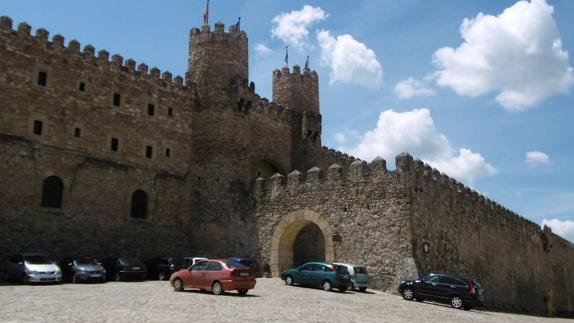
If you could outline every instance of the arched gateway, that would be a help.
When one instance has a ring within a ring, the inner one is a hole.
[[[327,220],[319,214],[310,210],[300,210],[288,214],[274,229],[271,245],[271,269],[273,277],[279,277],[282,271],[293,266],[293,258],[294,254],[293,249],[296,239],[299,233],[304,227],[310,223],[314,223],[320,229],[325,241],[324,242],[325,261],[329,262],[334,261],[335,257],[334,251],[334,247],[332,239],[333,231]]]

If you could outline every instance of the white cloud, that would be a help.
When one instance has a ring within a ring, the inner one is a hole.
[[[497,170],[491,165],[478,153],[473,152],[469,149],[454,150],[446,136],[437,130],[429,110],[425,109],[417,109],[406,112],[396,112],[392,110],[387,110],[381,113],[376,128],[365,133],[357,146],[351,150],[353,155],[366,160],[371,160],[378,155],[388,160],[393,160],[400,152],[408,152],[449,175],[465,182],[470,185],[479,177],[496,175]]]
[[[551,164],[551,163],[550,159],[548,155],[542,152],[538,151],[531,151],[526,153],[526,161],[525,161],[528,166],[528,167],[532,168],[540,166],[547,166]]]
[[[265,56],[267,56],[274,52],[273,50],[268,47],[265,44],[261,43],[260,43],[255,46],[255,50],[257,54],[264,57]]]
[[[271,32],[272,36],[277,38],[294,47],[297,49],[303,49],[305,46],[305,41],[309,34],[308,27],[314,23],[324,20],[328,17],[328,14],[319,7],[314,7],[306,5],[299,11],[294,10],[289,13],[282,13],[276,16],[272,20],[273,26]]]
[[[401,99],[406,99],[419,96],[433,96],[437,94],[432,88],[426,87],[424,83],[411,77],[409,79],[403,80],[399,82],[395,85],[394,90],[395,94]]]
[[[330,84],[334,84],[340,82],[345,82],[352,83],[366,87],[375,89],[381,87],[383,82],[383,72],[382,67],[377,58],[375,52],[364,44],[354,39],[351,35],[347,34],[334,37],[330,35],[329,31],[322,30],[317,35],[317,39],[321,48],[321,55],[322,63],[330,68],[330,75],[329,73]]]
[[[574,221],[569,220],[551,219],[543,219],[542,226],[546,225],[551,228],[554,233],[564,238],[574,242]]]
[[[452,88],[459,95],[478,96],[491,92],[499,92],[495,100],[507,110],[521,111],[533,107],[550,96],[567,92],[574,83],[573,69],[569,64],[567,52],[563,50],[557,27],[552,15],[554,10],[544,0],[533,0],[529,1],[520,1],[505,10],[498,16],[487,15],[480,13],[473,19],[465,19],[459,29],[464,42],[457,48],[445,47],[436,51],[433,58],[438,70],[434,76],[438,85]]]
[[[344,133],[340,132],[336,133],[335,132],[334,138],[336,142],[340,144],[344,144],[347,140],[346,135]]]

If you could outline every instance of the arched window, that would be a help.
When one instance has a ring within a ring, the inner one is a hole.
[[[64,186],[63,182],[59,177],[55,176],[50,176],[45,179],[43,183],[42,199],[41,204],[42,207],[57,208],[62,208],[63,190]]]
[[[131,218],[145,219],[147,216],[148,198],[147,193],[142,190],[137,190],[132,194],[131,205]]]

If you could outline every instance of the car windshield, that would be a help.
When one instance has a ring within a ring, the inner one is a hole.
[[[98,264],[94,259],[86,258],[79,258],[74,261],[76,265],[80,266],[91,265],[98,265]]]
[[[121,257],[123,258],[119,258],[119,262],[123,265],[141,265],[141,263],[138,259],[131,257]]]
[[[226,266],[229,268],[246,269],[250,268],[238,262],[234,261],[226,261]]]
[[[354,270],[355,274],[367,274],[367,271],[365,267],[354,267]]]
[[[24,255],[24,260],[26,263],[33,264],[50,264],[54,263],[46,256],[42,255],[26,255],[25,257]]]

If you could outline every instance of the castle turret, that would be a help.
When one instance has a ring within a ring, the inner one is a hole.
[[[203,25],[201,29],[197,28],[192,28],[190,32],[190,42],[188,63],[187,80],[196,84],[198,93],[202,99],[210,99],[226,97],[230,95],[230,90],[233,80],[241,80],[246,83],[248,79],[248,39],[245,32],[240,31],[238,27],[234,25],[229,28],[228,32],[225,32],[223,23],[219,22],[215,24],[215,31],[211,31],[209,25]]]
[[[292,73],[287,66],[280,70],[273,71],[273,101],[292,110],[311,113],[316,115],[320,115],[319,104],[319,95],[318,76],[316,72],[312,71],[308,68],[304,68],[302,73],[299,65],[294,65]]]

